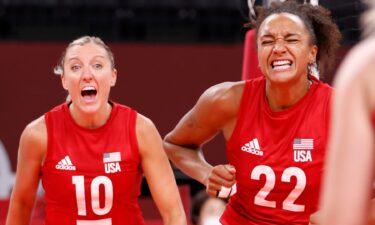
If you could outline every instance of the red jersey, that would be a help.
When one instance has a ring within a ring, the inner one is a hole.
[[[71,117],[67,104],[60,105],[45,114],[45,118],[48,135],[48,148],[44,164],[42,168],[41,179],[45,191],[46,211],[46,225],[118,225],[122,224],[133,225],[145,224],[138,203],[142,173],[140,165],[140,157],[136,139],[135,128],[137,112],[123,105],[112,103],[113,107],[110,117],[105,125],[96,129],[88,129],[78,126]]]
[[[237,123],[232,135],[227,144],[227,155],[230,164],[234,165],[236,169],[237,193],[232,196],[221,219],[222,225],[258,225],[281,224],[309,224],[309,215],[317,210],[326,145],[330,114],[330,103],[332,88],[312,77],[313,82],[307,94],[296,105],[281,111],[272,111],[266,99],[265,92],[265,81],[264,77],[246,81],[239,111]]]

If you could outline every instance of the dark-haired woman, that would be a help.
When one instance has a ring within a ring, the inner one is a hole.
[[[323,162],[326,150],[327,135],[330,116],[330,104],[332,88],[312,76],[311,68],[320,68],[321,77],[325,67],[333,59],[341,34],[331,18],[329,11],[321,7],[298,3],[294,1],[287,1],[282,3],[276,3],[264,10],[259,10],[256,28],[256,35],[259,65],[264,77],[246,81],[221,83],[210,88],[203,93],[195,105],[180,121],[174,129],[165,137],[164,144],[170,159],[185,173],[205,185],[209,196],[228,196],[237,191],[231,198],[221,219],[222,225],[308,224],[310,214],[316,211],[320,190]],[[220,132],[225,136],[229,164],[212,166],[205,161],[201,150],[202,146]]]

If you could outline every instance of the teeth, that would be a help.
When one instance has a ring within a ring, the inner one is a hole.
[[[88,87],[85,87],[81,90],[84,91],[88,91],[97,90],[95,88],[91,86],[86,86]]]
[[[272,65],[274,66],[289,65],[291,64],[291,61],[289,60],[280,60],[276,61],[273,61]]]

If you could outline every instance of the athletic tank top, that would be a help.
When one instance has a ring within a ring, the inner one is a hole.
[[[234,165],[236,169],[237,193],[231,198],[221,219],[223,225],[251,225],[288,224],[308,224],[310,214],[316,211],[321,182],[323,161],[325,154],[329,121],[330,103],[332,88],[312,77],[313,82],[307,94],[296,105],[281,111],[272,111],[266,99],[265,92],[265,80],[264,77],[246,81],[239,111],[237,123],[232,135],[227,144],[227,156],[230,164]]]
[[[140,165],[140,157],[136,139],[135,128],[137,112],[127,107],[116,103],[111,103],[113,107],[110,117],[105,125],[96,129],[88,129],[78,126],[73,120],[69,112],[68,104],[59,105],[45,114],[45,118],[48,135],[48,148],[45,161],[42,167],[41,180],[45,191],[46,211],[46,225],[134,225],[145,224],[138,203],[142,173]]]

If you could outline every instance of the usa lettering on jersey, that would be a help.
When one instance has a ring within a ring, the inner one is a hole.
[[[104,169],[106,174],[112,173],[121,172],[120,162],[121,160],[121,152],[113,152],[109,153],[104,153],[103,156]]]
[[[312,158],[311,151],[312,150],[314,149],[314,140],[312,139],[307,139],[295,138],[293,142],[294,157],[294,161],[297,162],[312,162]]]

